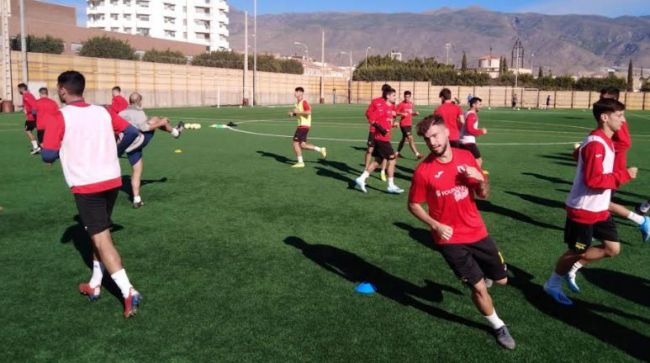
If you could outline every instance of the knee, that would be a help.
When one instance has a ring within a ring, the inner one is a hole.
[[[607,244],[605,247],[605,251],[607,256],[610,257],[614,257],[620,254],[620,249],[621,251],[620,244],[616,243],[617,244]]]
[[[508,281],[508,278],[506,277],[504,278],[499,280],[495,280],[494,282],[499,285],[507,285]]]
[[[300,141],[299,146],[304,149],[306,147],[306,143],[305,142],[301,142]]]

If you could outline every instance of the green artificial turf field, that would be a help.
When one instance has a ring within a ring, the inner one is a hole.
[[[159,131],[146,149],[142,209],[132,209],[127,192],[120,193],[112,219],[117,225],[113,235],[131,280],[144,296],[143,308],[136,318],[123,320],[121,301],[104,287],[100,301],[91,304],[76,291],[78,283],[87,281],[91,273],[85,261],[90,241],[75,219],[76,209],[57,162],[51,169],[30,154],[19,114],[0,114],[0,287],[0,338],[3,362],[42,361],[279,361],[386,361],[572,361],[611,362],[650,360],[650,245],[643,245],[637,228],[625,220],[618,220],[622,255],[587,267],[577,277],[584,292],[573,296],[577,306],[568,309],[555,304],[540,288],[563,250],[564,201],[575,173],[571,144],[582,139],[595,124],[589,110],[538,111],[482,110],[480,124],[490,132],[478,140],[492,184],[491,200],[479,203],[485,221],[510,267],[510,285],[490,289],[499,316],[505,320],[518,344],[515,352],[499,348],[465,289],[431,245],[428,232],[406,209],[407,195],[389,195],[376,175],[369,179],[368,195],[350,188],[350,182],[361,173],[367,127],[361,105],[315,106],[310,141],[329,150],[326,162],[313,152],[305,152],[305,169],[290,169],[294,159],[290,145],[295,123],[285,115],[289,107],[157,109],[148,113],[202,124],[202,130],[186,130],[178,141]],[[617,193],[618,200],[630,208],[650,196],[650,113],[628,111],[627,116],[634,141],[628,164],[639,166],[639,178]],[[396,183],[407,190],[416,162],[407,148],[399,161]],[[370,297],[354,292],[355,285],[370,278],[380,291]],[[212,123],[240,122],[237,131],[209,128]],[[122,174],[128,179],[129,164],[122,158]],[[418,107],[419,112],[430,113],[431,107]]]

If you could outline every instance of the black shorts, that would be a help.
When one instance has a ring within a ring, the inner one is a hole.
[[[451,147],[458,148],[463,148],[463,144],[458,140],[450,140],[449,142]]]
[[[373,151],[372,156],[386,160],[395,158],[395,153],[390,142],[384,141],[375,141],[375,143]]]
[[[406,138],[411,135],[412,135],[412,126],[400,126],[400,129],[404,138]]]
[[[74,194],[75,200],[80,218],[88,233],[91,237],[111,227],[112,223],[111,217],[113,208],[118,195],[119,187],[102,192],[89,194]]]
[[[36,121],[25,120],[25,131],[31,132],[32,131],[35,129],[36,129]]]
[[[481,158],[481,155],[479,150],[476,144],[474,143],[468,143],[462,145],[462,148],[469,151],[473,155],[475,159],[477,159]]]
[[[440,251],[448,264],[457,276],[464,282],[471,286],[475,285],[482,279],[486,277],[493,280],[500,280],[507,277],[507,267],[502,256],[491,237],[487,237],[477,242],[469,244],[448,244],[440,245]]]
[[[308,127],[298,127],[295,132],[293,139],[294,141],[299,142],[306,142],[309,129]]]
[[[44,139],[45,130],[38,130],[37,128],[37,138],[39,146],[41,143],[42,145],[42,143]]]
[[[369,132],[367,142],[367,146],[370,147],[374,147],[375,145],[374,133],[373,132]]]
[[[566,220],[564,232],[564,240],[569,249],[577,253],[583,253],[591,245],[593,237],[594,238],[601,241],[609,241],[616,242],[619,240],[616,225],[611,214],[610,217],[606,220],[592,224],[584,224],[576,222],[568,218]]]

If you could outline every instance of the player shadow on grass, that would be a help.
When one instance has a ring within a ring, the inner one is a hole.
[[[650,280],[640,277],[631,275],[621,272],[597,268],[585,268],[580,271],[589,282],[601,288],[632,302],[646,307],[650,306]]]
[[[317,171],[317,175],[328,177],[348,183],[348,189],[355,189],[355,177],[361,175],[362,171],[354,168],[343,162],[320,159],[317,164],[329,167],[336,170],[327,169],[323,167],[314,167]],[[386,193],[387,192],[366,184],[366,188]]]
[[[133,191],[131,183],[131,175],[122,175],[122,185],[119,189],[123,192],[126,193],[131,201],[133,200]],[[159,179],[141,179],[141,188],[148,184],[159,183],[164,183],[168,181],[168,177],[163,177]]]
[[[488,326],[450,313],[435,306],[422,302],[438,303],[443,301],[443,291],[459,295],[463,293],[455,288],[425,280],[425,286],[419,286],[393,275],[370,263],[355,254],[333,246],[318,244],[309,244],[302,239],[294,236],[284,238],[284,243],[300,250],[304,256],[324,269],[341,277],[355,284],[363,282],[371,282],[375,287],[377,293],[400,304],[413,307],[434,317],[489,332],[491,331]]]
[[[72,219],[76,222],[66,229],[60,239],[61,244],[65,244],[72,242],[76,250],[77,250],[87,267],[92,271],[93,265],[91,239],[82,223],[79,215],[75,215]],[[121,301],[123,297],[118,287],[112,279],[105,272],[102,284],[110,293]],[[121,225],[113,224],[111,227],[111,234],[125,228]]]
[[[564,229],[548,223],[541,222],[529,216],[517,211],[493,204],[492,202],[485,200],[477,199],[476,202],[479,210],[483,212],[494,213],[513,219],[539,227],[557,230],[564,231]]]
[[[646,361],[650,360],[650,338],[621,324],[606,318],[598,313],[608,313],[635,320],[640,320],[648,323],[647,319],[614,308],[592,303],[573,297],[574,306],[568,307],[558,304],[543,291],[542,285],[533,282],[534,276],[527,272],[509,263],[508,267],[510,274],[509,285],[521,291],[528,303],[541,312],[582,331],[598,339],[604,343],[615,347],[635,358]],[[565,350],[570,352],[572,343],[566,342],[567,346]]]
[[[564,153],[560,152],[560,153],[549,154],[545,154],[537,155],[540,157],[557,161],[567,162],[572,163],[573,166],[577,166],[577,162],[574,158],[572,153]]]
[[[427,230],[423,228],[418,228],[403,222],[396,222],[392,224],[396,225],[395,226],[408,232],[410,238],[416,241],[425,247],[431,249],[435,251],[439,251],[438,245],[433,242],[432,238],[431,231]]]
[[[257,150],[259,151],[256,151],[260,156],[273,158],[277,161],[281,163],[290,165],[295,163],[295,161],[290,159],[286,156],[268,152]]]
[[[516,196],[526,201],[536,204],[553,208],[557,208],[564,209],[566,204],[562,201],[560,201],[544,198],[537,196],[526,194],[518,193],[510,191],[507,191],[504,193]]]
[[[571,185],[574,184],[570,181],[563,179],[555,177],[539,174],[531,172],[525,172],[521,174],[523,175],[530,176],[556,184],[564,184]]]

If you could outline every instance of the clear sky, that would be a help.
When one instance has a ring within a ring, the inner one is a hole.
[[[615,1],[607,0],[469,0],[441,1],[435,0],[413,1],[408,2],[392,0],[280,0],[258,0],[258,14],[292,12],[336,11],[345,12],[355,11],[364,12],[420,12],[447,6],[448,7],[461,8],[474,5],[478,5],[491,10],[506,12],[537,12],[547,14],[593,14],[613,17],[625,15],[650,15],[650,0],[619,0]],[[85,0],[43,0],[49,2],[76,6],[79,21],[85,24]],[[241,10],[253,11],[253,0],[228,0],[230,5]]]

